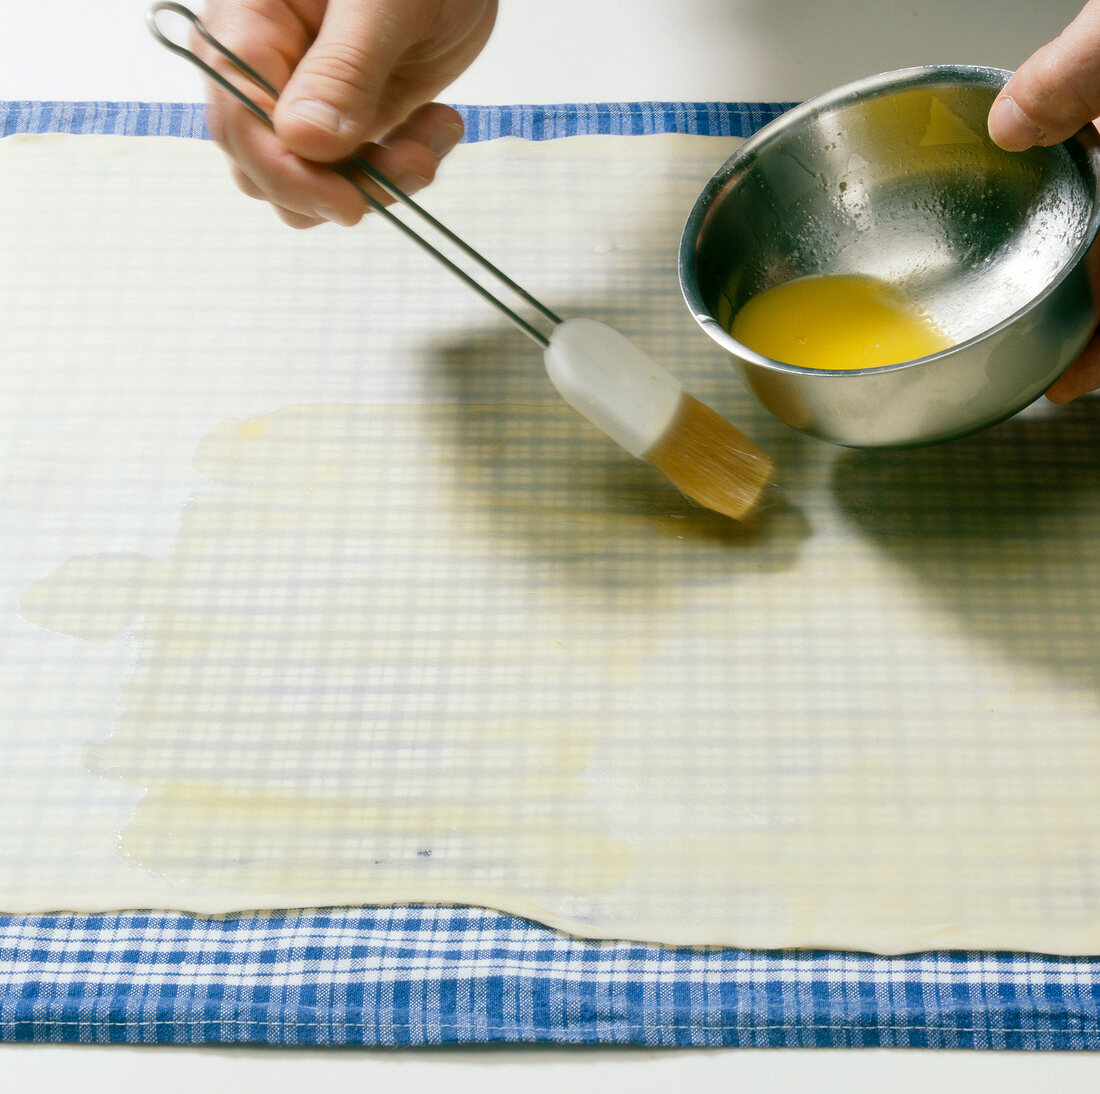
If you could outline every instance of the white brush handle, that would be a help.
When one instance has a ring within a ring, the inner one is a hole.
[[[544,356],[546,369],[552,382],[566,402],[633,455],[641,457],[662,437],[676,416],[682,394],[681,386],[674,376],[651,359],[617,331],[597,321],[582,318],[565,320],[553,329]]]

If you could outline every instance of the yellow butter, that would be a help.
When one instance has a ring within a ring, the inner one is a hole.
[[[953,344],[916,305],[886,281],[865,275],[811,275],[779,284],[752,297],[733,317],[729,332],[750,349],[774,360],[803,367],[833,370],[861,369],[895,364],[937,353]]]

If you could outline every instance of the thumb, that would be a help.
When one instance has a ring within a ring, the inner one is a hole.
[[[330,0],[315,41],[298,64],[279,99],[274,116],[276,134],[289,149],[304,158],[324,163],[343,159],[366,141],[379,138],[387,120],[378,118],[383,89],[406,44],[400,32],[400,20],[389,14],[385,3],[364,3],[360,0]]]
[[[1077,17],[1056,40],[1042,47],[1025,62],[1010,79],[993,104],[989,117],[989,135],[999,145],[1009,151],[1021,151],[1034,145],[1052,145],[1068,138],[1100,115],[1100,0],[1090,0]]]

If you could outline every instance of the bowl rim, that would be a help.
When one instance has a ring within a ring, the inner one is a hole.
[[[861,98],[875,98],[897,91],[922,87],[984,87],[998,92],[1013,74],[1008,70],[981,65],[941,64],[891,70],[860,78],[808,99],[769,122],[739,145],[706,183],[692,207],[682,232],[678,252],[678,271],[681,293],[696,322],[712,339],[743,362],[771,371],[802,376],[852,378],[901,371],[942,359],[997,335],[1054,293],[1094,244],[1100,228],[1100,131],[1090,122],[1060,145],[1076,142],[1082,144],[1093,173],[1094,190],[1091,213],[1079,244],[1043,289],[1010,315],[979,333],[936,353],[893,364],[856,369],[830,369],[793,365],[761,355],[733,337],[707,309],[694,278],[695,244],[704,220],[719,193],[771,144],[790,131],[843,102]]]

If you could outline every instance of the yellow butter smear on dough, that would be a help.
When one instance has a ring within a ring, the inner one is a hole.
[[[686,559],[704,585],[729,571],[731,546],[754,573],[767,572],[785,556],[766,557],[763,532],[700,511],[612,449],[617,498],[601,487],[573,489],[573,464],[539,464],[538,450],[565,441],[596,469],[609,458],[602,441],[566,407],[466,409],[331,405],[299,407],[217,427],[201,442],[194,463],[214,485],[187,505],[168,559],[108,554],[75,558],[24,592],[23,617],[57,632],[101,643],[123,631],[139,634],[142,653],[124,686],[117,732],[89,753],[94,769],[147,791],[120,842],[127,858],[192,890],[194,906],[220,910],[226,885],[245,906],[398,899],[457,900],[493,905],[604,934],[609,928],[585,922],[592,897],[618,888],[634,874],[638,850],[623,808],[602,800],[588,770],[607,748],[609,725],[651,715],[646,708],[615,714],[620,688],[633,686],[658,644],[663,618],[680,593],[653,579],[670,558]],[[620,778],[675,745],[675,738],[649,741],[644,733]],[[405,436],[411,458],[394,475],[393,437]],[[606,551],[634,565],[607,571]]]
[[[141,652],[123,690],[117,731],[89,753],[95,770],[146,790],[119,846],[124,856],[172,884],[195,910],[434,899],[495,906],[590,936],[766,946],[816,944],[889,950],[927,945],[1032,944],[1048,926],[1039,907],[1001,908],[1000,883],[1039,885],[1063,841],[1100,828],[1100,808],[1089,795],[1100,760],[1095,742],[1060,769],[1059,790],[1073,806],[1060,821],[1044,792],[991,808],[989,768],[1017,772],[1048,754],[1038,706],[1018,693],[1011,738],[986,736],[997,720],[983,693],[958,686],[958,720],[918,719],[920,735],[850,690],[827,699],[833,652],[818,645],[842,595],[872,633],[898,632],[912,664],[967,645],[944,631],[913,639],[923,608],[874,555],[853,548],[802,562],[806,530],[796,510],[780,505],[747,529],[695,510],[612,453],[566,407],[456,408],[301,406],[212,430],[194,460],[211,484],[186,506],[168,558],[157,561],[119,554],[75,559],[27,590],[22,611],[41,626],[102,641],[113,626],[140,636]],[[575,463],[544,458],[559,443],[590,471],[609,459],[612,479],[577,485]],[[1062,926],[1062,936],[1088,945],[1089,928]],[[419,457],[394,465],[395,437]],[[868,588],[895,590],[877,608]]]

